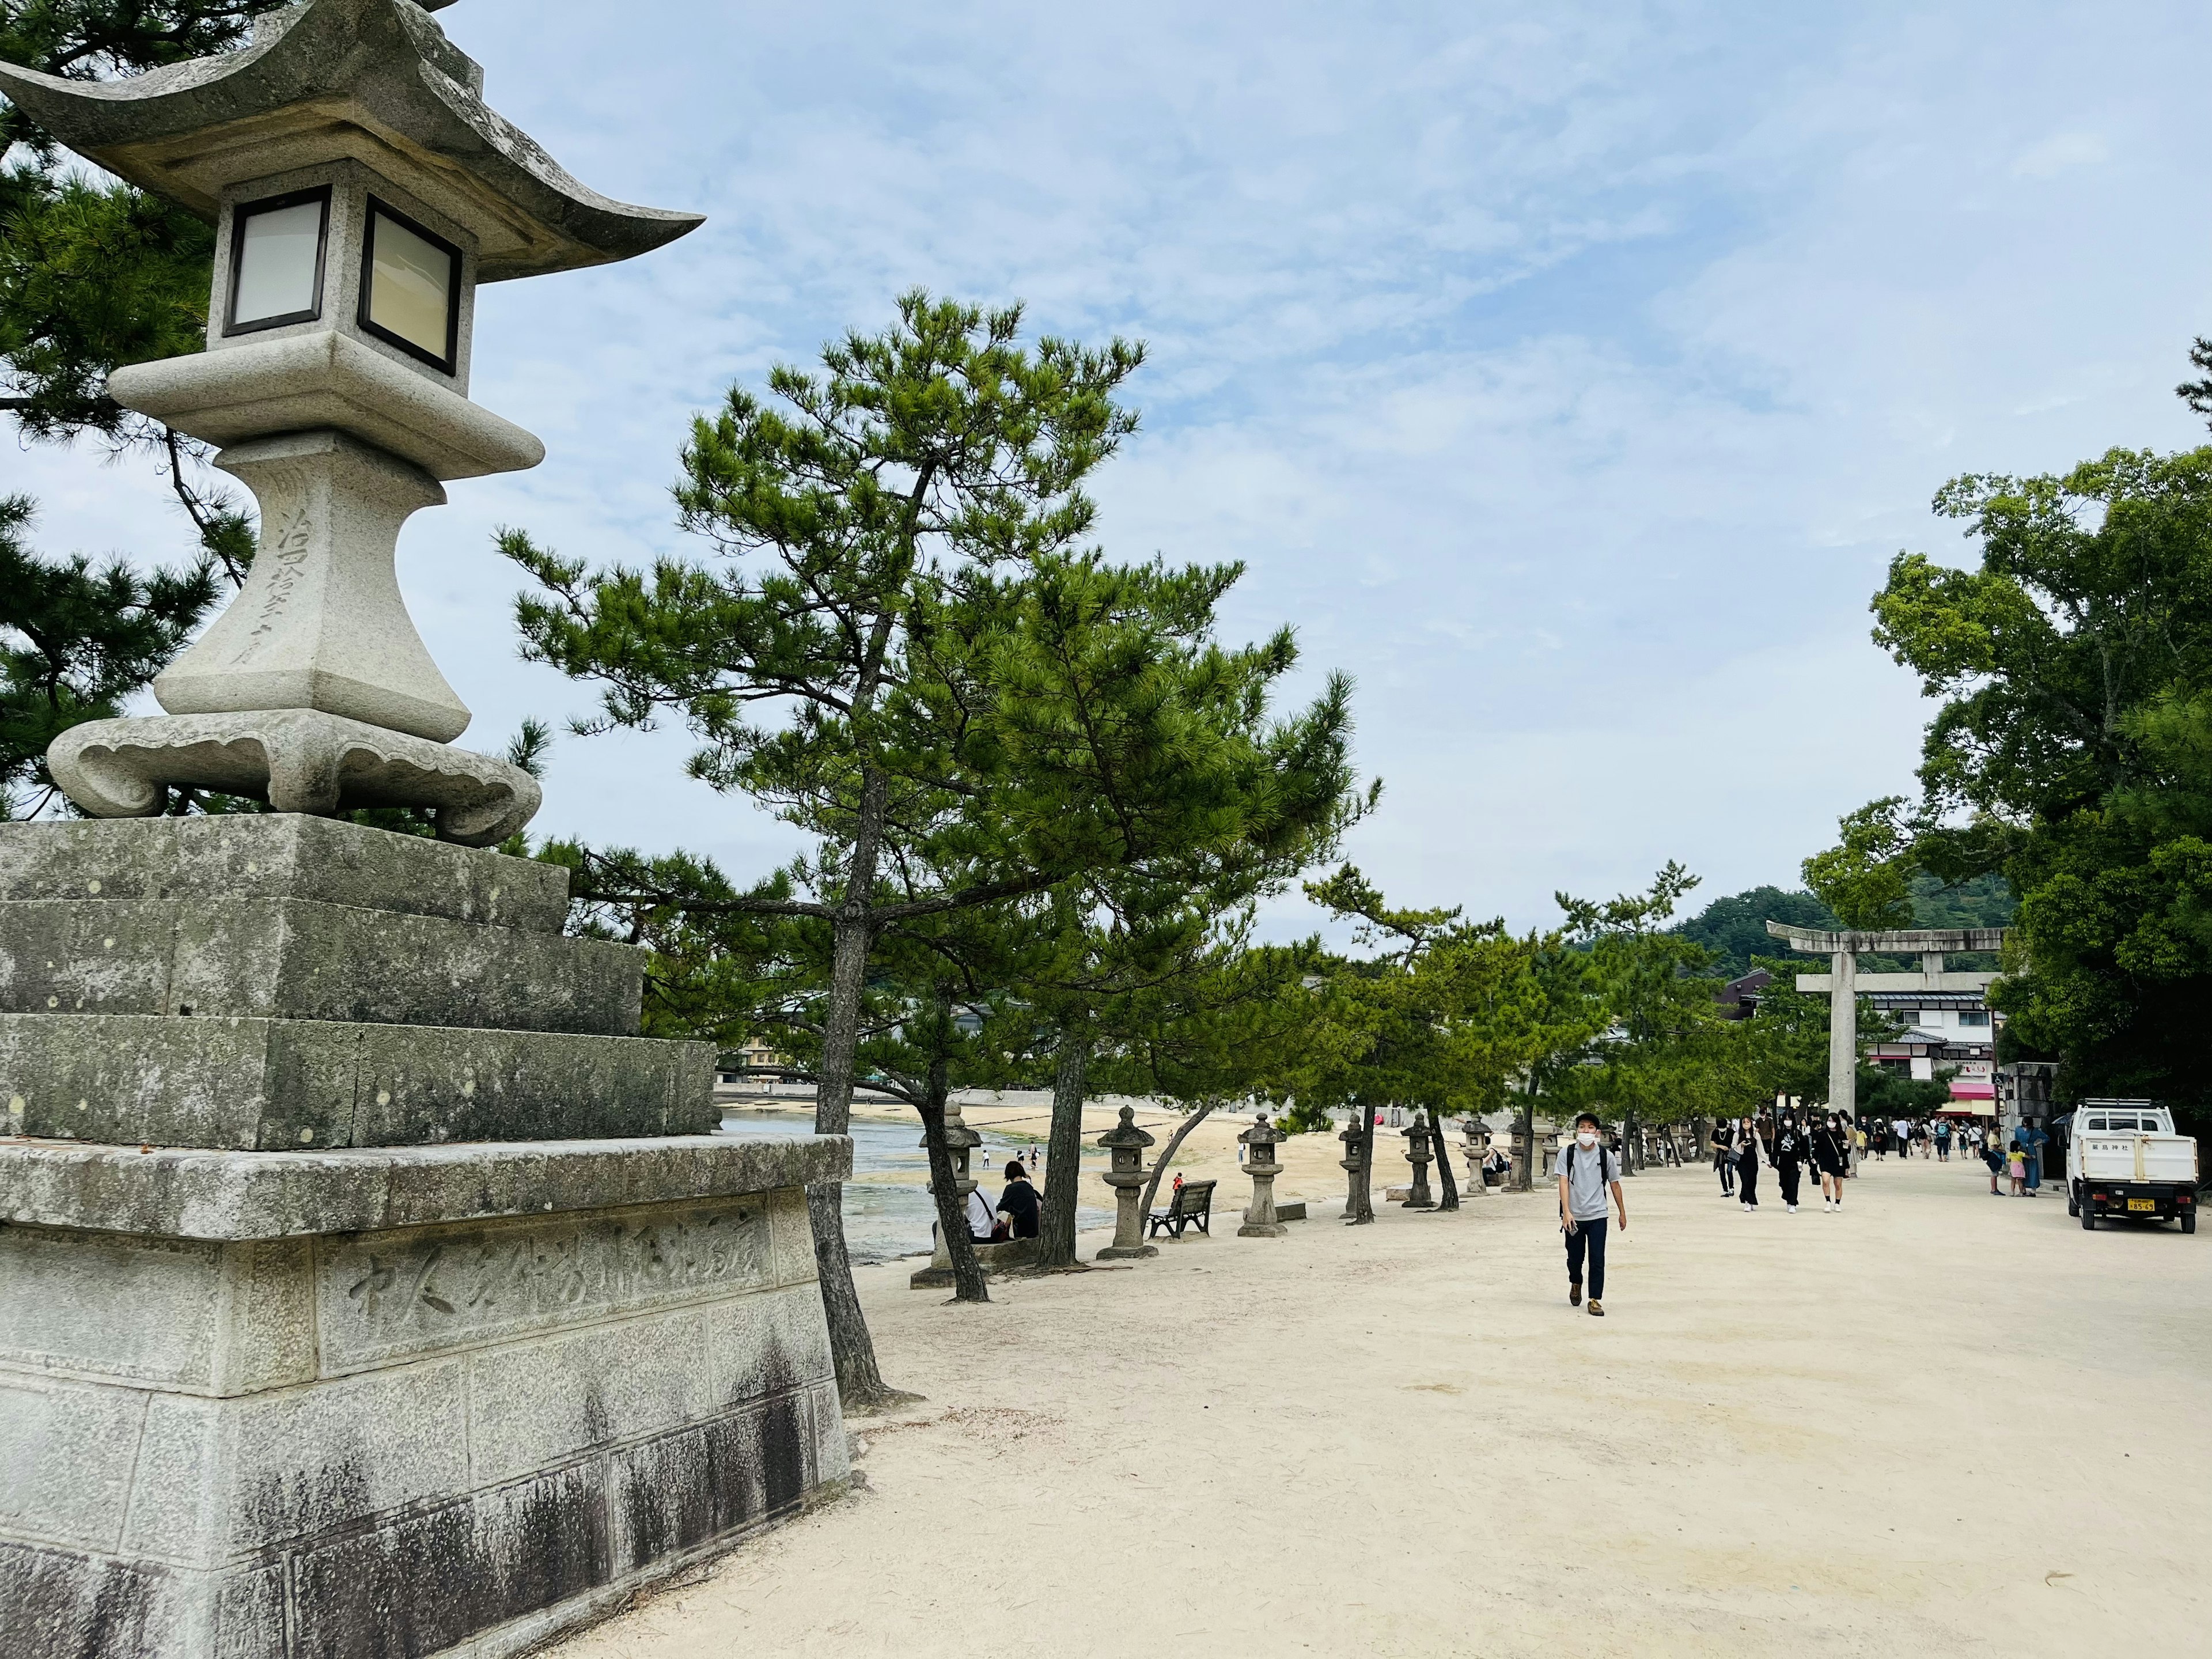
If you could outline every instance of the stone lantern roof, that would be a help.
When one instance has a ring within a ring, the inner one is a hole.
[[[477,280],[489,282],[599,264],[648,252],[697,227],[701,216],[623,204],[587,189],[560,167],[540,146],[482,101],[483,72],[413,0],[304,0],[257,17],[251,43],[237,51],[163,67],[124,81],[94,82],[55,77],[0,62],[0,90],[67,146],[119,176],[214,222],[224,188],[281,171],[343,159],[359,161],[471,230],[480,239]]]

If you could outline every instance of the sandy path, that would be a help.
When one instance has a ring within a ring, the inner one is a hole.
[[[566,1659],[748,1655],[981,1656],[1036,1642],[1054,1655],[1133,1655],[1185,1643],[1217,1654],[2027,1654],[2201,1650],[2212,1532],[2212,1239],[2133,1229],[2082,1234],[2058,1198],[1993,1201],[1978,1165],[1889,1163],[1854,1182],[1847,1212],[1743,1214],[1698,1170],[1638,1177],[1601,1322],[1566,1309],[1556,1231],[1543,1199],[1483,1197],[1455,1217],[1391,1212],[1372,1228],[1306,1222],[1285,1240],[1191,1241],[1134,1268],[1001,1285],[990,1307],[950,1308],[886,1266],[862,1279],[887,1375],[929,1400],[900,1417],[855,1421],[870,1489],[750,1542],[712,1571],[556,1650]]]

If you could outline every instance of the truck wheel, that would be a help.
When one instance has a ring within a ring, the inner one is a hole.
[[[2078,1185],[2070,1182],[2069,1187],[2068,1212],[2069,1216],[2078,1215],[2080,1211],[2080,1195]]]
[[[2084,1195],[2080,1203],[2079,1212],[2081,1226],[2086,1231],[2094,1230],[2095,1225],[2095,1212],[2093,1201]]]
[[[2185,1234],[2193,1234],[2196,1230],[2196,1212],[2192,1208],[2180,1214],[2179,1218],[2182,1231]]]

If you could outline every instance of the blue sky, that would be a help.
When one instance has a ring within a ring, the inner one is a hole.
[[[1360,763],[1387,793],[1348,851],[1397,900],[1544,921],[1555,888],[1597,896],[1642,884],[1669,857],[1705,877],[1700,898],[1795,875],[1850,807],[1909,786],[1925,705],[1868,636],[1867,599],[1899,547],[1966,556],[1928,500],[1954,473],[2053,470],[2117,444],[2179,448],[2206,435],[2172,394],[2193,333],[2212,331],[2212,216],[2204,211],[2201,68],[2212,56],[2212,8],[2173,4],[1336,6],[653,5],[628,38],[574,0],[465,0],[439,20],[487,70],[487,97],[592,186],[629,200],[707,213],[700,232],[632,264],[488,289],[479,298],[474,398],[544,436],[550,457],[535,472],[458,484],[402,538],[401,580],[428,642],[493,748],[524,714],[583,712],[590,694],[514,657],[511,571],[489,551],[495,526],[520,524],[568,553],[635,562],[684,547],[666,493],[688,414],[849,325],[879,326],[913,284],[984,302],[1022,298],[1042,331],[1144,337],[1143,429],[1098,483],[1103,544],[1118,555],[1249,562],[1227,620],[1239,637],[1294,623],[1310,671],[1357,677]],[[681,732],[562,741],[538,826],[605,841],[709,851],[742,876],[787,854],[784,831],[680,775]],[[44,504],[43,546],[158,556],[183,539],[152,468],[35,450],[5,461]],[[1278,931],[1312,922],[1286,901]]]

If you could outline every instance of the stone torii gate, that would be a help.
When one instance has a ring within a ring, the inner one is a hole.
[[[1856,1072],[1857,1055],[1856,995],[1861,992],[1984,992],[1996,975],[1992,974],[1949,971],[1944,966],[1946,954],[2000,951],[2007,929],[1981,928],[1873,932],[1811,930],[1768,921],[1765,930],[1797,951],[1831,957],[1830,973],[1797,975],[1796,985],[1801,994],[1826,993],[1831,997],[1830,1108],[1856,1115]],[[1862,953],[1919,956],[1920,971],[1857,975],[1856,959]]]

